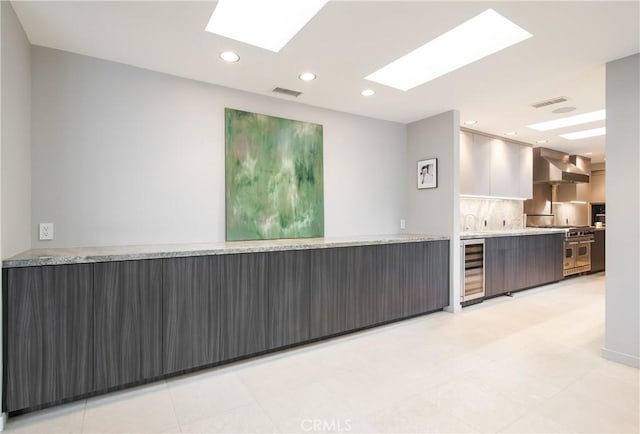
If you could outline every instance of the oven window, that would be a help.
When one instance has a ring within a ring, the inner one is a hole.
[[[573,256],[573,249],[569,248],[568,248],[566,249],[565,250],[565,258],[572,258]]]
[[[582,247],[582,246],[578,248],[578,255],[580,256],[584,256],[588,254],[588,247]]]

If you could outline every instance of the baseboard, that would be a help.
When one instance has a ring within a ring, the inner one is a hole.
[[[640,368],[640,357],[618,352],[616,351],[604,348],[602,350],[602,356],[606,359],[615,362],[630,366],[636,368]]]

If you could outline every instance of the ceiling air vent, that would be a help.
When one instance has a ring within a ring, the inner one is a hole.
[[[568,99],[565,97],[561,96],[561,97],[554,98],[536,103],[532,104],[532,107],[536,108],[540,108],[559,103],[566,102]]]
[[[292,90],[284,88],[279,87],[275,87],[271,92],[283,94],[289,96],[297,97],[303,93],[301,92]]]

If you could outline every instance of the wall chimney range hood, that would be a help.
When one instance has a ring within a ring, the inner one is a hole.
[[[570,161],[570,155],[547,148],[538,147],[533,149],[533,183],[538,184],[542,183],[553,184],[588,183],[590,178],[588,173],[582,170]]]

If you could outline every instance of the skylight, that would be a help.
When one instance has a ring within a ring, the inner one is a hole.
[[[566,134],[562,134],[559,136],[570,140],[574,140],[586,138],[599,136],[606,135],[606,127],[597,128],[581,131]]]
[[[527,127],[540,131],[545,131],[592,122],[606,119],[606,109],[596,111],[562,118],[540,123],[530,125]]]
[[[275,52],[280,51],[313,17],[329,0],[218,0],[217,5],[205,29],[209,32]]]
[[[531,37],[530,33],[502,16],[492,9],[489,9],[478,15],[369,75],[365,79],[401,90],[406,91],[506,48]]]

